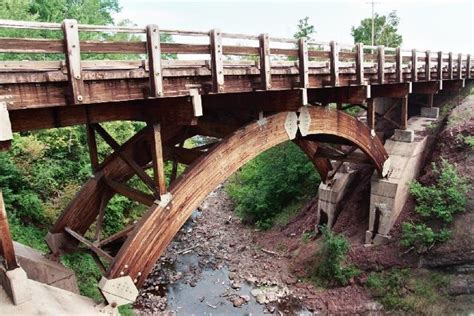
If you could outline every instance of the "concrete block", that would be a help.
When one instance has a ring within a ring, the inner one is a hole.
[[[392,137],[393,140],[401,142],[405,142],[410,143],[414,141],[414,131],[412,130],[405,130],[395,129],[394,135]]]
[[[36,250],[16,242],[14,242],[15,251],[19,264],[25,271],[29,279],[79,294],[79,290],[74,272],[71,270],[65,267],[60,263],[48,259],[42,254]]]
[[[391,238],[391,236],[385,235],[376,234],[373,240],[373,244],[376,245],[383,245],[388,244]]]
[[[439,116],[439,108],[437,107],[422,107],[421,110],[421,116],[423,117],[437,119]]]
[[[32,296],[30,285],[30,281],[27,276],[26,272],[20,267],[13,270],[7,271],[2,267],[0,272],[1,278],[1,282],[6,292],[13,302],[13,304],[18,305],[22,304],[31,300]]]

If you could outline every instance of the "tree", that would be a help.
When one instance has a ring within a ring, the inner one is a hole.
[[[374,19],[374,45],[383,45],[389,47],[396,47],[401,45],[402,41],[402,36],[397,33],[400,19],[397,15],[396,11],[391,11],[388,16],[375,14]],[[362,43],[367,45],[371,45],[372,39],[372,18],[367,18],[362,20],[358,27],[352,27],[351,32],[355,43]]]
[[[309,24],[309,17],[305,17],[305,18],[299,20],[297,27],[297,31],[295,32],[294,37],[296,39],[304,38],[309,39],[316,33],[315,29],[313,25]]]

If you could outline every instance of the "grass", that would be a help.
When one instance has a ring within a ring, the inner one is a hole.
[[[440,315],[445,314],[449,311],[450,305],[445,289],[449,283],[449,277],[444,274],[427,270],[394,269],[382,272],[374,272],[369,274],[366,285],[374,296],[387,310],[401,312],[416,314]]]
[[[287,225],[299,212],[307,202],[307,200],[305,199],[299,199],[292,202],[287,206],[283,208],[281,212],[276,215],[273,220],[273,225],[279,227],[283,227]]]

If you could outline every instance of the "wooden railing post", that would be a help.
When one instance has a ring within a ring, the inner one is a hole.
[[[467,55],[466,66],[466,78],[469,79],[471,78],[471,55],[469,54]]]
[[[330,45],[330,82],[332,86],[339,86],[339,48],[336,42],[331,40]]]
[[[426,81],[430,81],[431,79],[431,51],[429,50],[427,50],[425,54],[426,54],[425,61],[425,79]]]
[[[260,34],[259,38],[260,50],[260,66],[261,82],[263,90],[268,90],[272,88],[271,81],[271,76],[270,53],[269,38],[268,34]]]
[[[162,77],[161,56],[160,31],[158,25],[149,25],[146,27],[147,45],[147,51],[149,68],[150,86],[150,97],[158,97],[163,95],[163,81]]]
[[[403,62],[402,59],[402,55],[401,48],[397,46],[396,51],[395,59],[396,65],[396,82],[400,83],[403,82],[403,77],[402,66]]]
[[[437,69],[437,77],[439,80],[443,80],[443,55],[442,51],[440,51],[438,52]]]
[[[449,52],[448,57],[448,77],[449,79],[453,79],[454,78],[453,67],[453,56],[452,52]]]
[[[301,38],[298,40],[299,52],[299,69],[300,87],[303,88],[308,88],[309,86],[309,59],[307,42],[305,38]]]
[[[458,70],[457,77],[458,79],[462,79],[463,78],[462,73],[462,55],[460,52],[458,55]]]
[[[378,72],[378,80],[379,84],[384,84],[385,68],[384,62],[385,60],[385,52],[384,47],[383,45],[379,45],[378,48]]]
[[[364,83],[364,60],[363,43],[357,43],[356,46],[356,81],[358,85],[363,85]]]
[[[418,79],[417,58],[417,53],[416,49],[413,49],[412,52],[412,67],[411,80],[412,82],[416,82]]]
[[[69,99],[71,104],[80,104],[84,102],[84,84],[82,75],[79,34],[78,25],[77,20],[64,20],[62,27],[64,35],[66,51],[65,55],[67,65],[70,95]]]
[[[16,258],[12,239],[9,227],[7,216],[3,199],[3,195],[0,189],[0,253],[3,257],[5,261],[7,271],[8,270],[12,270],[19,267]]]
[[[219,29],[214,29],[210,31],[209,37],[210,35],[211,59],[212,83],[213,91],[214,93],[224,92],[224,79],[223,58],[222,35]]]

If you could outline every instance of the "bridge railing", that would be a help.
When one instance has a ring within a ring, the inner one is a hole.
[[[39,38],[0,38],[0,53],[36,54],[32,61],[3,61],[0,67],[0,84],[24,82],[68,82],[70,92],[69,103],[78,104],[96,101],[84,90],[85,81],[113,79],[149,78],[149,87],[147,97],[156,97],[188,94],[189,87],[215,93],[235,92],[236,82],[230,77],[246,75],[254,78],[249,89],[258,90],[397,83],[410,81],[471,78],[473,69],[470,55],[445,53],[356,44],[339,44],[333,41],[328,43],[302,39],[272,38],[267,34],[251,35],[224,33],[216,29],[209,32],[161,29],[156,25],[149,25],[145,28],[137,27],[82,25],[73,20],[66,20],[62,23],[52,23],[0,20],[0,28],[51,31],[62,31],[62,38],[51,39]],[[111,34],[122,33],[139,35],[132,40],[83,40],[80,35],[84,32]],[[188,83],[179,87],[177,91],[165,89],[167,77],[190,77],[210,77],[207,81],[194,84]],[[103,60],[103,56],[94,60],[86,54],[100,54],[108,56],[116,54],[135,54],[135,60]],[[49,61],[47,54],[64,54],[65,61]],[[162,34],[178,37],[181,42],[166,42],[161,39]],[[167,60],[170,54],[178,56],[179,60]],[[11,77],[12,73],[30,73],[30,75],[18,75]],[[195,60],[196,56],[206,56],[206,60]],[[203,43],[198,43],[188,37],[198,38]],[[224,43],[230,39],[235,43]],[[245,84],[238,87],[244,90]],[[246,41],[245,45],[238,41]]]

